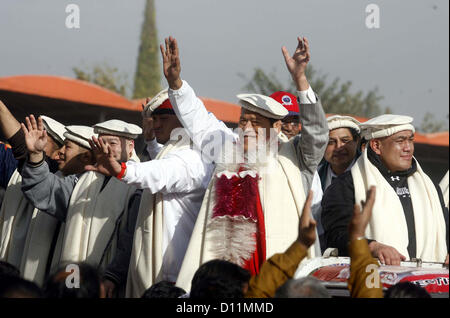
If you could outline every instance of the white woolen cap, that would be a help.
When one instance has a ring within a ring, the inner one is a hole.
[[[361,131],[361,135],[367,140],[378,138],[387,137],[404,130],[411,130],[414,134],[415,129],[412,124],[413,118],[409,116],[388,114],[384,114],[371,119],[365,122],[360,124]]]
[[[114,119],[99,123],[93,126],[94,130],[94,133],[99,134],[103,134],[116,136],[123,137],[131,139],[135,139],[142,134],[142,128],[134,124],[128,123],[121,120]]]
[[[60,146],[64,146],[64,138],[65,140],[64,134],[66,130],[65,126],[59,122],[47,116],[43,115],[41,115],[44,127],[47,132]]]
[[[273,98],[264,95],[256,94],[240,94],[236,96],[239,100],[239,105],[244,108],[250,111],[258,113],[265,117],[279,120],[284,118],[289,113],[287,109]]]
[[[328,126],[328,127],[330,131],[335,129],[342,128],[351,128],[355,129],[359,134],[360,132],[360,122],[354,118],[350,116],[334,115],[327,118]]]
[[[168,88],[165,88],[165,89],[161,91],[152,98],[144,107],[143,112],[143,116],[146,117],[151,117],[152,113],[160,106],[162,105],[162,103],[169,99],[168,92]]]
[[[98,137],[98,135],[94,133],[94,129],[92,127],[77,125],[72,125],[64,127],[68,130],[64,133],[64,137],[68,140],[72,141],[84,147],[84,148],[91,149],[90,144],[89,146],[88,140],[92,140],[92,136]]]

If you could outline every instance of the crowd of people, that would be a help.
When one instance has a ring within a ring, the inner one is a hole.
[[[384,293],[381,285],[367,286],[367,266],[394,265],[413,259],[449,265],[448,171],[440,185],[433,183],[414,157],[414,127],[410,116],[385,114],[362,123],[348,115],[325,116],[320,99],[308,82],[305,71],[311,56],[307,38],[297,38],[297,47],[292,56],[283,46],[282,54],[296,87],[296,94],[278,91],[269,96],[253,93],[237,95],[241,111],[237,129],[231,129],[207,110],[187,81],[181,79],[180,55],[176,39],[169,37],[161,47],[164,74],[168,87],[142,105],[142,128],[115,118],[92,126],[64,125],[45,115],[27,117],[20,124],[4,103],[0,101],[0,128],[8,143],[1,147],[0,180],[2,188],[0,218],[0,297],[97,298],[224,298],[237,297],[330,298],[330,293],[319,280],[312,277],[293,279],[301,261],[322,256],[327,249],[337,249],[338,255],[351,258],[348,288],[352,297],[431,297],[424,289],[411,283],[397,284]],[[150,160],[142,162],[136,154],[134,140],[142,134]]]

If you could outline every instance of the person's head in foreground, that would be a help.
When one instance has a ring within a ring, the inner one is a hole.
[[[430,294],[423,288],[413,283],[409,282],[401,282],[390,287],[385,293],[384,298],[431,298]]]
[[[186,294],[185,290],[176,286],[171,282],[165,281],[161,281],[153,285],[145,291],[141,298],[177,298],[185,294]]]
[[[222,260],[211,260],[201,265],[194,275],[191,284],[190,298],[243,298],[248,288],[248,282],[251,276],[249,272],[236,264]]]
[[[42,298],[43,294],[40,288],[34,283],[17,276],[11,275],[0,275],[0,298]]]
[[[322,284],[319,280],[311,276],[307,276],[299,279],[291,279],[278,288],[275,294],[275,298],[331,298],[331,296],[326,288]]]
[[[69,264],[60,268],[57,272],[50,276],[47,280],[44,287],[44,293],[47,298],[105,298],[105,293],[104,288],[101,282],[101,278],[97,269],[90,265],[85,263],[77,263],[75,264]]]

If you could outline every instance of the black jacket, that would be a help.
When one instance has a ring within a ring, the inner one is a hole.
[[[349,238],[348,227],[352,217],[355,199],[353,179],[350,170],[337,178],[333,182],[325,191],[322,201],[322,214],[321,219],[324,230],[324,236],[326,248],[330,247],[337,248],[340,256],[348,256],[348,248]],[[369,159],[380,171],[386,179],[393,187],[399,183],[405,183],[407,176],[415,172],[416,166],[415,161],[412,167],[406,171],[394,174],[390,173],[383,165],[377,156],[368,147],[368,155]],[[414,220],[408,216],[412,214],[412,205],[408,209],[408,200],[400,198],[406,215],[409,234],[411,245],[407,248],[414,251],[411,255],[415,255],[415,250]],[[449,246],[449,221],[447,208],[445,207],[441,189],[437,184],[435,184],[440,200],[446,224],[446,232],[447,250]]]

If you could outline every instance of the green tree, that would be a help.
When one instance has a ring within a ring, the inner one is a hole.
[[[142,98],[150,96],[153,96],[161,90],[160,81],[159,47],[156,24],[154,0],[147,0],[145,10],[143,23],[141,33],[141,39],[134,83],[134,89],[133,98]]]
[[[91,67],[84,67],[84,69],[90,69],[89,71],[76,67],[71,68],[74,72],[77,79],[93,83],[115,92],[123,96],[127,97],[127,90],[129,89],[129,85],[127,79],[127,75],[123,73],[119,73],[118,69],[107,64],[106,62],[102,64],[98,64]]]
[[[441,120],[437,121],[435,117],[432,113],[428,112],[424,115],[420,128],[418,130],[423,133],[431,133],[443,131],[448,131],[448,126],[445,122]],[[448,114],[447,116],[447,121],[448,119]]]
[[[355,93],[351,92],[352,81],[341,82],[340,78],[336,78],[329,84],[327,80],[327,75],[319,74],[310,64],[306,70],[306,74],[310,84],[316,93],[320,96],[325,113],[347,114],[351,114],[370,118],[385,113],[389,113],[392,111],[388,107],[383,109],[379,102],[384,98],[378,92],[378,88],[375,88],[365,93],[360,90]],[[290,78],[284,83],[278,79],[274,70],[268,75],[260,68],[256,68],[251,79],[246,78],[242,73],[238,75],[248,82],[243,88],[248,91],[262,94],[269,95],[276,91],[287,91],[292,93],[296,91],[294,84]]]

